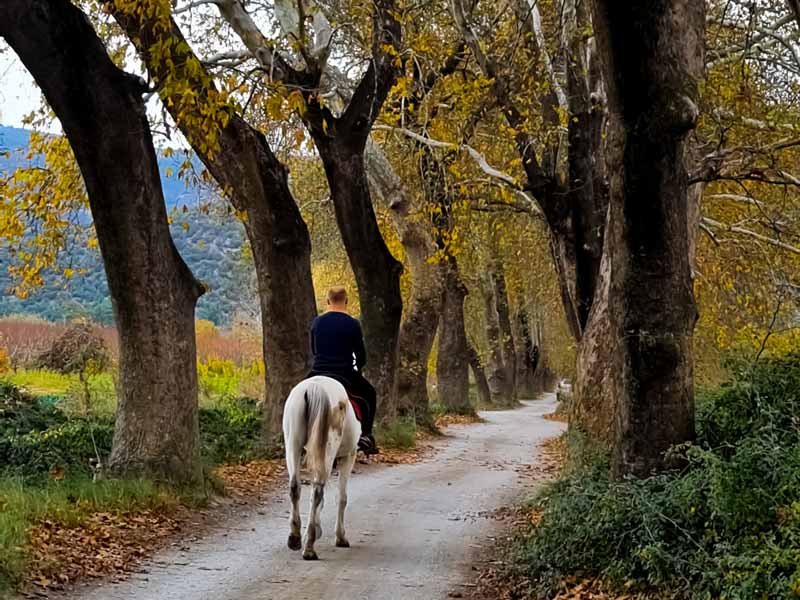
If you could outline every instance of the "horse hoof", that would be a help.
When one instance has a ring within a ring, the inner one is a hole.
[[[302,545],[301,539],[300,535],[290,534],[288,538],[288,546],[290,550],[296,551],[300,550]]]
[[[318,556],[315,551],[311,550],[313,551],[305,551],[303,554],[303,559],[306,560],[310,561],[314,561],[318,560]]]
[[[336,547],[345,548],[349,548],[350,546],[349,541],[344,538],[340,538],[336,540]]]

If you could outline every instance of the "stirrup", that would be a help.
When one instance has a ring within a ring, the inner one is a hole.
[[[368,436],[364,435],[359,440],[358,446],[358,450],[362,452],[367,456],[379,454],[379,450],[376,445],[372,436]]]

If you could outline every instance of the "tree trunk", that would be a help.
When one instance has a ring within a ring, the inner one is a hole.
[[[509,300],[503,264],[498,260],[493,260],[491,270],[491,276],[494,288],[495,304],[498,317],[498,323],[500,328],[505,386],[505,395],[508,403],[513,403],[516,399],[516,392],[517,384],[516,377],[517,371],[515,343],[513,333],[510,316]]]
[[[358,288],[367,354],[366,376],[375,386],[379,401],[379,413],[383,419],[393,419],[397,412],[396,395],[399,332],[402,313],[402,300],[400,287],[401,263],[391,254],[382,237],[373,208],[364,161],[364,147],[357,144],[353,147],[341,136],[330,137],[316,135],[316,142],[326,173],[334,206],[337,222]]]
[[[119,70],[111,61],[85,15],[67,0],[15,0],[5,3],[0,32],[32,74],[62,124],[84,178],[107,277],[120,339],[119,380],[119,404],[110,466],[113,472],[127,476],[142,475],[187,482],[198,475],[197,381],[194,324],[194,307],[203,290],[179,255],[170,236],[155,153],[143,101],[144,82]]]
[[[469,401],[469,346],[466,335],[464,317],[464,300],[468,292],[460,278],[456,261],[451,257],[448,261],[445,273],[444,302],[439,325],[439,341],[436,370],[437,376],[437,386],[440,402],[449,413],[468,414],[475,412]]]
[[[539,357],[539,345],[535,342],[530,325],[530,318],[524,310],[518,310],[515,319],[515,336],[516,344],[515,349],[517,358],[516,363],[517,374],[516,376],[518,397],[534,398],[538,390],[535,389],[534,380]]]
[[[427,383],[428,375],[428,362],[442,308],[443,294],[442,266],[439,261],[431,262],[430,257],[434,255],[437,249],[429,227],[414,217],[411,197],[385,156],[372,142],[368,142],[365,156],[367,171],[372,189],[390,210],[396,232],[404,249],[405,258],[410,268],[411,287],[410,296],[404,308],[404,314],[399,336],[399,356],[397,394],[397,404],[400,415],[412,415],[418,424],[428,426],[432,424]]]
[[[311,248],[308,230],[288,186],[287,171],[271,150],[264,135],[235,114],[216,130],[209,130],[203,125],[214,111],[230,110],[219,102],[212,78],[195,55],[174,22],[167,28],[137,12],[124,11],[114,4],[108,4],[115,18],[133,41],[157,84],[164,104],[196,152],[236,209],[245,215],[245,228],[252,251],[258,285],[265,367],[266,395],[264,422],[266,442],[272,443],[280,436],[283,405],[292,387],[305,376],[310,366],[308,329],[316,311],[310,261]],[[154,46],[171,51],[172,65],[159,54],[154,56],[149,50]],[[195,95],[182,95],[183,86],[164,85],[172,80],[182,81]],[[209,140],[217,143],[215,150]]]
[[[397,381],[398,347],[402,309],[400,281],[402,266],[391,253],[383,240],[373,207],[366,170],[365,153],[369,134],[398,75],[400,62],[397,58],[401,50],[402,30],[393,0],[376,0],[370,4],[373,8],[372,57],[360,80],[349,96],[346,107],[338,116],[321,103],[321,97],[314,92],[320,73],[313,74],[310,79],[313,84],[302,89],[305,106],[301,116],[314,142],[326,172],[338,226],[358,288],[367,354],[365,374],[375,386],[378,397],[378,412],[382,420],[390,420],[397,415]]]
[[[684,140],[699,115],[696,104],[697,84],[703,73],[705,4],[691,0],[666,0],[625,5],[609,0],[594,0],[594,20],[609,93],[610,121],[607,162],[610,179],[610,201],[606,248],[609,252],[609,307],[620,370],[614,374],[617,399],[614,470],[617,475],[645,475],[665,465],[665,452],[673,445],[693,439],[694,433],[692,358],[692,333],[697,314],[692,290],[687,219],[687,176],[684,160]]]
[[[571,204],[574,259],[575,300],[581,332],[585,329],[597,286],[604,236],[604,229],[608,203],[608,194],[602,157],[602,128],[605,117],[601,101],[602,89],[599,61],[595,59],[591,42],[586,41],[585,30],[591,26],[588,2],[571,0],[565,41],[567,92],[569,114],[568,139],[569,156],[567,161]]]
[[[481,290],[483,295],[489,355],[486,369],[488,373],[487,377],[493,405],[502,405],[508,403],[506,372],[505,366],[503,361],[502,332],[500,327],[496,301],[496,294],[493,277],[488,270],[481,279]]]
[[[230,125],[220,134],[221,152],[203,160],[214,177],[230,190],[230,200],[235,207],[246,212],[245,227],[252,251],[258,284],[262,321],[262,339],[265,364],[266,396],[264,419],[265,434],[268,442],[275,443],[281,435],[284,402],[292,388],[305,377],[310,367],[309,326],[317,312],[311,270],[311,248],[309,232],[289,189],[286,169],[275,157],[263,135],[235,116]]]
[[[473,344],[468,341],[468,362],[476,383],[480,405],[484,407],[490,406],[492,402],[491,391],[484,369],[479,356]]]
[[[585,332],[578,346],[577,367],[577,375],[569,419],[570,425],[578,428],[588,434],[592,440],[605,446],[612,447],[616,418],[616,383],[615,374],[621,370],[620,357],[617,347],[619,341],[615,332],[610,313],[610,275],[612,250],[608,246],[608,231],[606,236],[597,285]]]

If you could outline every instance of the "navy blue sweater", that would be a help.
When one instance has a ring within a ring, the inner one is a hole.
[[[362,369],[366,362],[366,355],[362,331],[359,321],[343,312],[327,312],[315,318],[312,323],[310,333],[313,361],[312,370],[318,372],[352,372],[355,366],[358,370]]]

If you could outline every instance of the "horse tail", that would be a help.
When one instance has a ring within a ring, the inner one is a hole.
[[[306,459],[310,470],[316,482],[325,483],[329,475],[327,461],[327,448],[330,433],[332,429],[340,435],[342,434],[346,412],[346,399],[340,399],[334,408],[332,407],[327,390],[317,383],[310,383],[307,387],[304,395],[306,407],[308,437],[306,447],[307,454]]]

